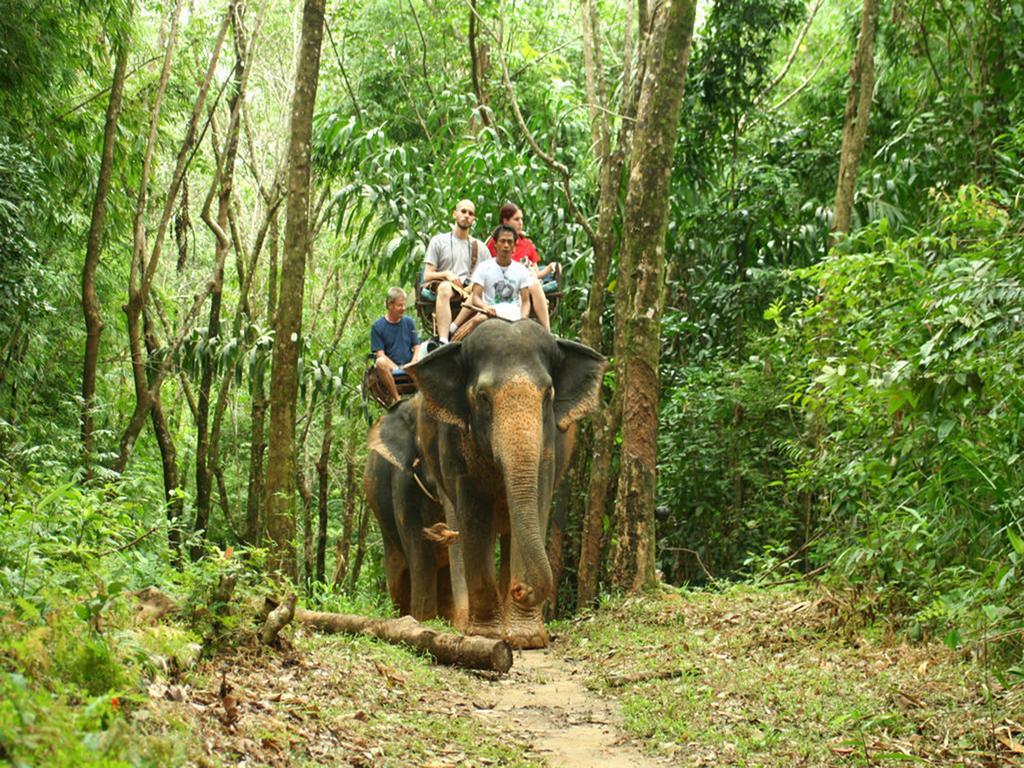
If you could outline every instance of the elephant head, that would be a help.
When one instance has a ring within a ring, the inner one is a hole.
[[[600,380],[607,362],[599,353],[581,344],[556,338],[535,323],[491,320],[480,325],[465,342],[448,344],[407,369],[421,392],[426,413],[458,441],[465,474],[470,475],[482,498],[496,501],[491,508],[507,505],[509,540],[506,592],[499,599],[506,601],[505,614],[516,610],[539,615],[539,606],[555,591],[544,542],[554,487],[568,460],[574,437],[575,423],[599,406]],[[440,483],[445,484],[446,467],[439,467]],[[493,562],[493,537],[489,556]],[[467,580],[471,577],[467,555]]]

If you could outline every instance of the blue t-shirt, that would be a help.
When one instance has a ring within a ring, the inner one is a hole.
[[[379,350],[383,350],[386,356],[400,367],[411,361],[413,347],[419,345],[419,340],[413,319],[407,316],[403,316],[398,323],[391,323],[386,316],[382,316],[373,325],[371,331],[371,350],[374,354]]]

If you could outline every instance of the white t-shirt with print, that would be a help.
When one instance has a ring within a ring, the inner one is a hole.
[[[534,279],[530,271],[519,262],[513,261],[506,267],[501,267],[495,258],[478,264],[471,278],[471,284],[483,286],[483,296],[486,304],[495,308],[498,316],[511,320],[519,320],[522,316],[520,292],[531,285]]]

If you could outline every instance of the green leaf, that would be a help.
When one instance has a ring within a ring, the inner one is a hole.
[[[956,651],[962,641],[962,639],[958,631],[954,627],[948,631],[944,637],[944,642],[951,650]]]
[[[1014,551],[1019,556],[1024,556],[1024,541],[1011,527],[1006,529],[1007,536]]]

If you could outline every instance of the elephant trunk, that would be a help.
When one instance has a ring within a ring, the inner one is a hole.
[[[539,481],[547,474],[540,471],[544,430],[541,412],[542,393],[532,383],[526,387],[514,387],[518,406],[513,418],[495,420],[495,455],[501,467],[507,496],[510,530],[510,573],[509,596],[520,608],[533,608],[539,606],[554,593],[553,579],[546,551],[541,521],[547,519],[540,508],[542,498],[546,498],[539,486]],[[523,400],[534,400],[533,407],[523,408]]]
[[[538,474],[535,469],[531,472],[523,471],[520,476],[506,477],[511,532],[510,597],[522,607],[536,607],[553,594],[553,579],[544,544],[544,537],[539,524],[540,515],[537,484]]]

